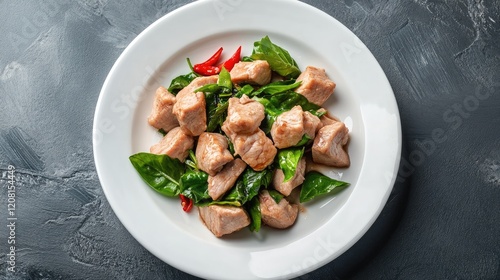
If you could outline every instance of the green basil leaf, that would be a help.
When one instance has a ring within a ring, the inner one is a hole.
[[[279,204],[281,200],[284,196],[284,195],[275,190],[271,190],[273,189],[269,190],[268,191],[268,192],[273,199],[277,204]]]
[[[247,56],[243,56],[241,59],[242,62],[252,62],[255,60],[251,58],[252,57]]]
[[[235,201],[240,201],[242,205],[249,201],[258,194],[261,187],[267,188],[272,180],[272,171],[268,169],[265,169],[261,171],[255,171],[251,168],[246,168],[242,175],[238,179],[235,185],[231,190],[222,200]]]
[[[196,206],[200,201],[210,199],[208,192],[208,174],[204,172],[200,171],[192,171],[186,173],[181,176],[180,181],[180,185],[181,193],[185,196],[193,200]]]
[[[158,132],[164,136],[168,133],[162,128],[161,128],[157,130],[159,131]]]
[[[199,171],[198,167],[198,163],[194,152],[192,151],[194,150],[189,150],[189,155],[188,159],[185,160],[185,164],[187,168],[191,171]]]
[[[220,91],[221,87],[217,84],[216,83],[214,84],[207,84],[196,89],[194,92],[214,93]]]
[[[306,134],[304,134],[301,140],[295,145],[293,146],[296,147],[300,147],[305,145],[309,143],[310,140],[313,140]]]
[[[291,148],[283,149],[279,151],[277,156],[280,169],[284,172],[284,182],[286,182],[293,178],[295,174],[298,164],[304,153],[304,147],[295,147]]]
[[[271,96],[269,100],[278,111],[280,114],[285,111],[292,109],[295,105],[300,105],[304,111],[308,111],[313,114],[319,117],[325,113],[324,110],[318,111],[321,107],[315,104],[308,101],[307,98],[300,94],[292,91],[287,91],[289,92],[284,92],[276,94]]]
[[[138,153],[128,157],[134,167],[145,182],[153,189],[163,195],[171,197],[176,196],[180,193],[180,179],[185,171],[185,166],[177,159],[173,159],[166,155],[159,155],[147,153]]]
[[[215,131],[217,123],[210,123],[217,108],[218,104],[218,97],[216,93],[210,92],[206,92],[204,93],[205,97],[206,106],[207,122],[207,132],[211,132]]]
[[[260,203],[258,199],[258,197],[255,197],[248,203],[247,210],[250,214],[251,222],[249,226],[250,230],[258,233],[261,227],[262,220],[260,207]]]
[[[215,205],[226,205],[239,207],[243,205],[238,201],[221,201],[215,200],[217,201],[211,200],[204,200],[206,201],[201,201],[195,205],[202,207],[204,206]]]
[[[181,75],[177,77],[172,80],[168,89],[168,91],[175,95],[181,90],[188,85],[197,77],[196,73],[192,72],[185,75]]]
[[[222,200],[225,201],[237,201],[241,202],[244,201],[246,196],[245,191],[245,187],[243,183],[243,180],[237,180],[235,184],[228,193],[224,196]]]
[[[207,121],[208,119],[207,128],[207,132],[213,132],[218,130],[225,120],[227,116],[228,102],[219,99],[216,93],[205,93],[207,108]]]
[[[295,60],[291,56],[288,51],[284,49],[279,46],[272,43],[268,36],[266,36],[259,41],[254,42],[254,48],[252,53],[251,58],[255,60],[266,60],[269,64],[272,70],[276,72],[282,76],[292,78],[297,78],[301,72]]]
[[[254,90],[253,86],[247,84],[242,87],[236,92],[235,97],[240,98],[244,95],[251,96],[251,94]]]
[[[288,91],[292,90],[300,86],[301,82],[302,81],[296,82],[293,81],[295,80],[288,80],[286,81],[279,81],[271,83],[268,84],[260,88],[254,92],[253,91],[252,96],[257,96],[264,93],[265,94],[271,94],[271,95]]]
[[[221,71],[220,71],[217,84],[221,87],[223,87],[229,90],[230,91],[232,90],[232,86],[233,86],[231,79],[230,74],[226,69],[225,67],[222,67]]]
[[[350,184],[346,182],[341,181],[330,178],[318,172],[313,171],[306,174],[302,187],[300,194],[300,203],[306,202],[316,197],[327,194],[331,195],[336,194],[348,187]]]
[[[322,108],[315,104],[309,102],[305,97],[298,93],[291,91],[285,91],[287,92],[278,93],[271,96],[261,97],[256,96],[251,98],[257,101],[264,105],[266,116],[266,118],[263,122],[261,128],[266,133],[269,131],[277,116],[284,112],[291,110],[295,105],[300,105],[304,111],[308,111],[314,115],[320,117],[327,112],[324,110],[318,110]]]

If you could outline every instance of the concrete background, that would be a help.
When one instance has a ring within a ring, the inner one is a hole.
[[[307,0],[306,2],[332,15],[356,34],[376,56],[393,87],[401,115],[404,151],[398,182],[382,214],[366,235],[344,255],[300,279],[500,279],[500,0],[410,0],[388,1],[364,0]],[[129,43],[146,27],[160,17],[191,1],[132,1],[94,0],[52,1],[0,1],[0,181],[0,220],[7,225],[7,210],[9,165],[15,166],[16,206],[16,273],[7,273],[9,228],[0,225],[0,278],[5,279],[193,279],[193,277],[162,262],[137,243],[119,222],[105,198],[95,171],[92,150],[92,128],[94,112],[100,89],[113,63]]]

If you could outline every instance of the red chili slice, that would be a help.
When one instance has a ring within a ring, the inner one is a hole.
[[[222,53],[223,49],[221,46],[217,51],[217,52],[212,55],[209,59],[202,63],[195,64],[193,67],[194,72],[195,72],[202,75],[214,75],[219,73],[221,69],[216,66],[214,66],[218,61],[219,60]]]
[[[187,212],[188,212],[192,209],[193,203],[193,201],[187,197],[183,196],[185,195],[180,194],[179,196],[181,200],[181,206],[182,206],[184,211]]]
[[[199,65],[206,65],[211,66],[215,65],[218,61],[222,53],[223,49],[221,46],[217,51],[217,52],[212,55],[208,60],[202,63],[198,64]]]
[[[235,53],[226,61],[222,64],[226,69],[227,71],[231,71],[235,64],[240,61],[241,51],[241,46],[239,46]],[[221,66],[220,68],[222,68]]]
[[[193,68],[194,72],[205,76],[209,76],[218,74],[220,72],[221,68],[217,66],[205,65],[194,65]]]
[[[241,46],[239,46],[235,53],[225,62],[217,66],[215,66],[221,55],[223,49],[222,47],[211,57],[206,61],[202,63],[196,64],[193,67],[194,72],[206,76],[215,75],[220,73],[223,66],[229,71],[233,68],[236,63],[240,61],[241,51]]]

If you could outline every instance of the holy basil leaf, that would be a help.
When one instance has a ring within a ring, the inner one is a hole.
[[[346,182],[341,181],[330,178],[318,172],[313,171],[306,174],[302,187],[300,194],[300,203],[306,202],[318,196],[328,194],[332,195],[338,193],[349,186],[350,184]]]
[[[226,118],[227,114],[228,103],[228,99],[232,96],[232,84],[230,76],[228,71],[224,68],[222,68],[217,84],[209,84],[201,87],[195,90],[195,92],[204,92],[205,96],[207,117],[208,122],[207,125],[207,131],[212,132],[216,131],[222,124]]]
[[[242,62],[252,62],[255,60],[251,58],[252,57],[247,56],[243,56],[241,59]]]
[[[312,139],[306,134],[304,134],[302,138],[298,143],[293,146],[295,147],[300,147],[305,145]]]
[[[194,92],[214,93],[215,93],[221,90],[221,88],[218,84],[214,83],[216,84],[207,84],[196,89]]]
[[[215,200],[217,201],[211,200],[203,200],[205,201],[201,201],[195,205],[202,207],[204,206],[215,205],[226,205],[239,207],[243,205],[238,201],[223,201]]]
[[[255,171],[250,168],[246,168],[242,175],[238,179],[235,185],[227,195],[222,200],[235,201],[240,201],[243,205],[257,195],[261,187],[268,187],[272,179],[272,171],[268,169],[264,169],[263,171]]]
[[[280,203],[281,199],[285,196],[284,195],[275,190],[268,190],[269,195],[270,195],[277,204]]]
[[[189,150],[189,158],[186,159],[185,162],[186,167],[191,171],[199,171],[198,167],[198,163],[194,152],[192,151],[194,150]]]
[[[284,182],[286,182],[293,178],[295,174],[298,164],[304,153],[304,147],[295,147],[291,148],[284,149],[279,151],[277,156],[280,169],[284,172]]]
[[[250,230],[256,232],[260,231],[262,220],[260,206],[260,201],[259,203],[258,197],[254,197],[248,204],[247,206],[247,210],[249,213],[251,218],[251,222],[249,226]]]
[[[209,132],[213,132],[216,128],[216,123],[212,123],[212,125],[210,125],[210,121],[212,120],[212,116],[213,116],[217,108],[218,104],[218,97],[216,93],[212,92],[204,92],[205,98],[206,107],[207,121],[208,119],[207,127],[207,131]]]
[[[270,97],[270,101],[274,106],[274,107],[280,111],[279,114],[285,111],[292,109],[295,105],[300,105],[304,111],[308,111],[313,114],[319,117],[325,113],[323,110],[317,111],[322,108],[315,104],[308,101],[307,98],[300,94],[292,91],[280,93],[274,95]]]
[[[245,192],[245,187],[243,183],[243,180],[237,180],[235,184],[231,190],[224,196],[222,200],[225,201],[239,201],[240,203],[245,200],[246,195]]]
[[[173,159],[166,155],[159,155],[147,153],[139,153],[131,156],[129,158],[132,164],[144,181],[152,188],[163,195],[171,197],[176,196],[180,193],[180,180],[185,171],[185,166],[177,159]]]
[[[196,73],[192,72],[185,75],[181,75],[173,79],[168,89],[168,91],[175,95],[181,90],[188,85],[197,77]]]
[[[217,130],[217,128],[221,127],[227,116],[228,102],[224,102],[222,103],[218,103],[214,106],[210,104],[209,103],[207,114],[208,112],[207,121],[208,119],[207,127],[207,131],[209,132],[213,132]]]
[[[296,82],[293,81],[295,80],[289,80],[285,81],[279,81],[268,84],[260,88],[254,92],[253,91],[252,96],[257,96],[263,93],[266,94],[271,94],[271,95],[288,91],[292,90],[300,86],[301,82],[302,81]]]
[[[262,187],[267,188],[270,184],[272,180],[273,171],[269,169],[265,169],[261,171],[255,171],[251,168],[247,168],[243,174],[242,179],[243,177],[243,182],[247,187],[247,197],[246,201],[248,201],[258,194],[259,189]]]
[[[254,90],[253,86],[246,84],[238,90],[234,96],[238,98],[240,98],[244,95],[251,96],[251,94]]]
[[[272,43],[268,36],[266,36],[259,41],[254,42],[254,48],[252,53],[251,58],[255,60],[266,60],[269,64],[272,70],[276,72],[282,76],[292,78],[297,78],[301,72],[295,60],[291,56],[288,51]]]
[[[181,193],[185,196],[193,200],[196,206],[200,201],[210,199],[208,192],[208,174],[204,172],[200,171],[192,171],[186,173],[181,176],[180,181],[180,185]]]
[[[287,92],[278,93],[271,96],[261,97],[253,97],[253,99],[259,102],[264,105],[266,116],[265,122],[263,122],[262,129],[266,132],[271,128],[277,116],[284,112],[291,110],[295,105],[300,105],[304,111],[308,111],[314,115],[319,117],[325,114],[325,110],[321,110],[320,111],[321,107],[315,104],[309,102],[305,97],[298,93],[291,91],[285,91]]]
[[[232,86],[233,86],[231,79],[230,74],[226,69],[225,67],[222,67],[221,71],[220,71],[217,84],[221,87],[223,87],[229,90],[230,91],[232,90]]]
[[[158,132],[164,136],[169,132],[166,132],[163,128],[160,128],[159,130],[158,128]]]

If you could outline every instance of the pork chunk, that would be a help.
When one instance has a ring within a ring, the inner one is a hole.
[[[162,129],[167,132],[173,128],[179,126],[177,119],[173,114],[173,107],[176,101],[175,96],[168,91],[165,87],[161,86],[156,90],[152,111],[148,119],[149,124],[157,129]]]
[[[263,190],[259,195],[258,199],[259,199],[262,218],[262,221],[269,226],[274,228],[283,229],[287,228],[293,225],[298,215],[298,205],[294,204],[290,204],[285,198],[282,198],[279,203],[276,203],[267,190]]]
[[[202,220],[210,231],[217,237],[232,233],[241,229],[249,225],[250,223],[250,219],[246,211],[241,207],[229,206],[213,205],[209,205],[211,206],[199,207],[199,213]]]
[[[172,158],[177,158],[183,163],[188,156],[190,148],[191,150],[194,146],[194,140],[192,136],[186,134],[179,126],[170,130],[163,138],[160,142],[154,145],[150,148],[150,152],[154,154],[165,154]]]
[[[250,134],[255,132],[259,127],[262,121],[265,117],[264,110],[264,106],[260,103],[256,101],[251,99],[248,96],[244,95],[240,98],[230,98],[228,106],[228,114],[226,119],[223,125],[225,130],[232,131],[228,134],[235,133],[243,133]]]
[[[317,131],[321,128],[322,124],[321,123],[320,118],[307,111],[304,111],[304,132],[310,139],[314,139]]]
[[[243,160],[237,158],[230,162],[225,165],[224,166],[221,171],[214,176],[208,176],[208,192],[210,196],[213,200],[217,200],[229,190],[231,189],[240,175],[245,169],[247,165]]]
[[[227,163],[233,160],[233,157],[228,149],[228,142],[226,138],[222,135],[217,133],[213,133],[203,132],[199,137],[196,149],[196,158],[198,162],[198,168],[206,172],[210,175],[213,176],[219,172],[223,167]]]
[[[289,111],[283,113],[277,117],[271,128],[271,135],[275,145],[277,148],[282,149],[296,145],[302,139],[305,134],[311,139],[314,139],[316,133],[319,129],[321,125],[320,119],[309,112],[305,111],[304,112],[300,106],[295,106]]]
[[[209,84],[217,83],[218,77],[216,74],[215,76],[201,77],[196,78],[187,86],[178,93],[176,97],[176,102],[173,107],[173,114],[176,116],[181,128],[188,134],[196,137],[206,130],[207,125],[206,114],[206,104],[204,92],[193,92],[197,89],[202,86]]]
[[[306,158],[302,157],[299,162],[295,173],[293,177],[288,181],[284,183],[284,174],[281,169],[277,169],[274,174],[273,179],[273,185],[275,189],[285,196],[289,196],[293,189],[302,184],[305,178],[306,162]]]
[[[350,158],[344,147],[349,140],[348,129],[343,122],[336,122],[335,123],[322,127],[316,136],[312,148],[313,162],[335,167],[348,167],[350,164]]]
[[[326,114],[322,116],[321,116],[320,120],[321,122],[321,126],[324,126],[333,124],[340,121],[340,120],[334,117],[330,116]]]
[[[232,139],[235,151],[235,152],[241,156],[242,160],[246,162],[250,167],[256,171],[260,171],[264,169],[273,162],[275,156],[277,151],[272,142],[265,134],[262,130],[258,129],[255,133],[250,135],[244,134],[238,134],[234,135]]]
[[[290,147],[295,145],[301,140],[304,133],[304,120],[302,108],[299,106],[294,106],[292,109],[279,115],[276,119],[272,126],[271,131],[271,135],[275,146],[280,149]]]
[[[295,89],[295,92],[299,93],[306,97],[310,102],[321,106],[333,93],[335,88],[336,84],[328,78],[324,69],[308,66],[305,71],[300,74],[296,81],[302,81],[301,85]]]
[[[272,71],[268,62],[264,60],[256,60],[252,62],[239,62],[235,64],[233,68],[230,72],[231,79],[233,83],[239,84],[246,83],[251,84],[264,85],[269,83],[271,79],[271,75]]]

